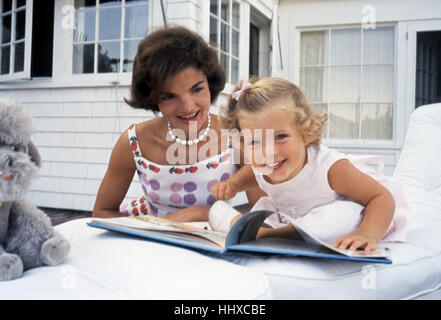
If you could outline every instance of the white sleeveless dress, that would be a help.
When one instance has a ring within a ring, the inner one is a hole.
[[[381,158],[373,156],[358,156],[346,155],[322,145],[311,145],[307,147],[307,162],[300,172],[293,178],[280,184],[271,184],[267,182],[257,169],[253,168],[259,186],[267,193],[268,197],[261,197],[251,210],[269,210],[285,214],[289,217],[297,220],[299,224],[313,234],[330,241],[339,237],[356,231],[361,222],[363,215],[364,206],[340,195],[330,188],[328,181],[328,171],[335,162],[341,159],[347,159],[359,169],[368,174],[385,186],[392,194],[395,200],[395,213],[391,224],[383,239],[387,241],[402,241],[406,240],[411,209],[403,188],[400,182],[381,173],[383,169],[383,164]],[[281,214],[273,214],[265,222],[274,228],[284,226],[290,222]],[[370,164],[375,164],[377,168],[373,168]]]

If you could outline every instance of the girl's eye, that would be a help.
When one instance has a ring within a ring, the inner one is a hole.
[[[276,136],[275,139],[278,140],[282,140],[288,136],[285,134],[280,134]]]
[[[260,142],[256,140],[251,140],[248,144],[252,146],[255,146],[260,144]]]

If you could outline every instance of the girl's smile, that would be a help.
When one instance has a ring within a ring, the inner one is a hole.
[[[268,182],[274,184],[283,182],[292,178],[298,174],[304,166],[306,162],[306,144],[300,131],[295,123],[293,116],[284,109],[283,105],[275,103],[271,106],[261,111],[253,112],[242,112],[239,116],[239,124],[242,131],[246,129],[251,132],[251,136],[243,141],[249,150],[247,155],[254,167],[260,171]]]

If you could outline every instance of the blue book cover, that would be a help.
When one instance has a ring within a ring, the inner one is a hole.
[[[257,211],[245,214],[235,223],[227,234],[196,227],[192,224],[179,223],[164,219],[149,216],[94,219],[88,222],[89,226],[126,234],[164,243],[194,249],[215,252],[221,254],[227,251],[243,252],[260,254],[275,255],[275,254],[316,258],[348,260],[375,263],[393,263],[389,258],[391,252],[384,247],[368,255],[361,252],[354,252],[334,248],[331,244],[324,243],[314,235],[308,234],[308,241],[304,241],[278,238],[266,238],[256,239],[257,233],[266,218],[274,212],[268,211]],[[301,234],[307,233],[304,229]],[[301,228],[297,224],[295,228]]]

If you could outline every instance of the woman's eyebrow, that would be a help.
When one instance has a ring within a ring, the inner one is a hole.
[[[202,81],[199,81],[195,84],[192,86],[192,89],[198,86],[203,83],[204,83],[204,80],[200,80]]]
[[[193,89],[200,85],[200,84],[204,83],[204,80],[200,80],[202,81],[199,81],[192,86],[191,89]],[[164,91],[160,93],[162,94],[161,95],[173,94],[173,92]]]

